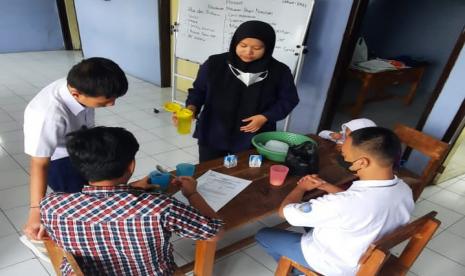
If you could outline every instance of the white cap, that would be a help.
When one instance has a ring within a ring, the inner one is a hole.
[[[353,131],[364,128],[369,127],[376,127],[376,125],[372,120],[365,118],[358,118],[360,119],[355,119],[343,124],[342,127],[342,132],[344,136],[347,128],[351,131]]]

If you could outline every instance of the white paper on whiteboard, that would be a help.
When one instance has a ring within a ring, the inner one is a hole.
[[[249,185],[252,181],[224,174],[209,170],[197,179],[197,191],[215,212],[219,210]],[[172,196],[182,202],[189,205],[188,200],[183,195],[181,191],[179,191]]]

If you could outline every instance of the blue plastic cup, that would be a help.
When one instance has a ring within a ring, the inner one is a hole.
[[[192,177],[194,175],[195,171],[195,165],[188,163],[181,163],[176,166],[176,175],[179,176],[188,176]]]
[[[149,176],[150,180],[150,184],[155,184],[160,186],[160,190],[162,191],[166,191],[169,185],[170,181],[170,176],[172,176],[168,173],[165,173],[157,171],[152,171]]]

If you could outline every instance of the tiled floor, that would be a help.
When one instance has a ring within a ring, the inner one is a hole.
[[[23,153],[22,116],[25,105],[40,89],[52,81],[65,75],[71,66],[81,59],[81,54],[77,52],[49,52],[6,54],[0,55],[0,143],[0,275],[53,275],[50,265],[39,261],[18,239],[22,225],[26,220],[28,208],[28,157]],[[137,156],[137,166],[135,177],[146,176],[158,163],[172,169],[177,162],[197,162],[197,152],[196,141],[188,136],[180,136],[170,124],[170,114],[163,113],[153,114],[153,107],[160,107],[163,102],[170,99],[170,90],[160,88],[129,76],[130,86],[128,94],[117,101],[117,105],[111,108],[97,109],[97,123],[101,125],[123,126],[133,132],[141,144],[141,149]],[[465,275],[465,174],[433,187],[429,187],[423,194],[413,215],[417,217],[436,209],[442,222],[441,228],[412,268],[411,275]],[[224,276],[272,275],[277,264],[255,244],[218,260],[215,265],[215,275]],[[280,220],[274,216],[261,221],[253,223],[241,230],[229,234],[220,242],[219,247],[252,234],[262,227],[275,224]],[[176,262],[181,265],[193,259],[193,242],[188,240],[173,238]]]

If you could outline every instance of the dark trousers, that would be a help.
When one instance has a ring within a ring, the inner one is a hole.
[[[51,161],[49,167],[48,172],[47,183],[54,192],[63,192],[70,193],[81,192],[84,185],[88,183],[72,165],[70,161],[69,157],[63,158]]]
[[[223,158],[224,156],[228,155],[229,152],[227,151],[214,149],[207,146],[205,146],[199,145],[199,162],[203,162],[219,158]]]

